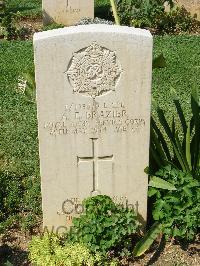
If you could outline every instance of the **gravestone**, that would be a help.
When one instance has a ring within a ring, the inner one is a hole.
[[[176,0],[175,2],[180,6],[184,6],[188,12],[189,11],[192,14],[190,15],[195,15],[199,21],[200,19],[200,0]]]
[[[42,0],[43,17],[43,21],[44,25],[47,25],[53,23],[61,24],[66,25],[72,25],[79,21],[80,19],[84,17],[88,17],[93,18],[94,16],[94,0]]]
[[[149,159],[150,111],[152,64],[152,35],[146,30],[119,26],[99,25],[76,26],[34,34],[34,41],[38,113],[39,131],[40,159],[42,185],[43,217],[44,226],[56,229],[70,225],[72,217],[82,212],[82,200],[89,196],[94,196],[99,194],[111,196],[115,202],[134,208],[146,223],[148,178],[144,171]]]

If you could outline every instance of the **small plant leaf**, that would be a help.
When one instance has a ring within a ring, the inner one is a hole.
[[[150,179],[149,186],[151,187],[163,189],[170,190],[176,190],[175,186],[169,182],[164,180],[163,179],[159,177],[154,176]]]
[[[157,190],[155,188],[151,187],[150,187],[148,191],[148,196],[151,197],[157,193]]]
[[[190,130],[190,122],[187,128],[186,139],[186,157],[188,165],[189,165],[190,171],[192,171],[191,160],[191,154],[190,141],[191,137]]]
[[[147,251],[158,236],[162,231],[162,225],[159,223],[157,222],[153,224],[153,225],[150,229],[145,235],[136,245],[134,249],[133,253],[135,257],[138,257],[142,255]]]
[[[7,261],[7,262],[2,265],[4,266],[13,266],[13,264],[11,262]]]
[[[156,134],[158,139],[159,139],[159,141],[161,144],[167,157],[167,160],[170,161],[171,161],[171,159],[170,152],[165,139],[159,128],[156,124],[155,120],[154,120],[152,116],[151,121],[151,125]]]

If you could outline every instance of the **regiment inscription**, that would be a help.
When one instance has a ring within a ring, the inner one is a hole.
[[[122,133],[128,131],[135,133],[140,131],[145,128],[145,119],[142,117],[132,117],[128,112],[126,108],[124,103],[120,102],[113,103],[109,104],[105,102],[101,103],[93,102],[93,104],[85,105],[87,104],[79,104],[71,103],[65,106],[62,117],[61,117],[60,121],[48,121],[44,123],[44,128],[48,130],[49,134],[53,136],[59,135],[76,134],[104,133]]]

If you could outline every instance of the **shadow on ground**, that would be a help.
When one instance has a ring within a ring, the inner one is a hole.
[[[96,7],[95,10],[95,17],[97,17],[108,20],[113,20],[111,9],[110,5],[106,5],[101,7]]]
[[[5,266],[3,265],[8,266],[6,265],[23,266],[30,265],[28,261],[28,252],[26,251],[24,251],[17,247],[11,247],[6,244],[5,244],[0,247],[0,265]]]

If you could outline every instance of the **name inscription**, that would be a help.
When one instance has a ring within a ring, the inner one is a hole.
[[[145,127],[145,120],[141,117],[131,117],[128,112],[126,107],[123,102],[113,102],[108,104],[107,102],[99,103],[95,101],[91,104],[84,104],[71,103],[65,106],[64,111],[62,117],[60,121],[49,121],[45,123],[44,127],[49,131],[50,135],[55,135],[82,134],[105,133],[110,132],[121,133],[129,131],[133,133],[136,133],[141,130]]]
[[[66,5],[66,12],[72,14],[76,13],[80,13],[81,11],[81,9],[79,8],[73,8],[73,7],[69,5],[69,0],[67,0]]]

